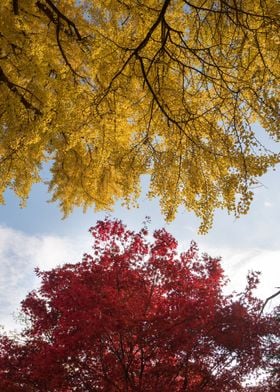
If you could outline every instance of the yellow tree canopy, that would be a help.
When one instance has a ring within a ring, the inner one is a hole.
[[[50,161],[52,176],[48,185],[54,201],[58,201],[65,216],[76,206],[88,207],[94,205],[96,209],[110,209],[118,198],[126,204],[134,203],[139,195],[141,175],[150,174],[149,197],[159,197],[163,214],[167,220],[173,220],[179,205],[184,205],[187,210],[194,211],[202,220],[200,231],[204,232],[211,227],[214,209],[224,208],[238,216],[247,212],[252,198],[252,189],[258,178],[279,161],[279,155],[272,153],[259,142],[252,125],[259,122],[272,138],[279,141],[279,115],[277,85],[279,77],[280,20],[279,16],[280,4],[277,0],[164,0],[0,0],[0,192],[2,204],[4,191],[11,187],[24,203],[33,183],[40,181],[41,164]]]

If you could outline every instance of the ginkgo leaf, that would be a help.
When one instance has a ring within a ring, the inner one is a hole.
[[[247,213],[252,199],[252,187],[265,172],[279,162],[279,155],[270,151],[259,141],[253,125],[258,122],[272,139],[279,140],[279,14],[280,3],[276,0],[248,1],[180,0],[118,1],[35,0],[19,1],[2,0],[0,6],[0,157],[1,195],[8,188],[12,188],[20,198],[26,199],[34,182],[39,180],[38,173],[43,162],[53,161],[49,186],[53,201],[58,201],[65,216],[76,206],[110,209],[118,198],[125,200],[128,204],[135,201],[139,194],[141,175],[151,175],[149,197],[159,197],[163,213],[168,220],[174,219],[178,206],[183,204],[187,210],[194,211],[202,221],[200,231],[205,232],[211,227],[214,211],[218,208],[226,209],[237,216]]]

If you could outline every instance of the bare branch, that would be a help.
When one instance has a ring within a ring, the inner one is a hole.
[[[280,295],[280,291],[279,289],[276,293],[268,297],[265,301],[263,305],[261,310],[260,315],[263,313],[264,309],[268,302],[279,295]]]

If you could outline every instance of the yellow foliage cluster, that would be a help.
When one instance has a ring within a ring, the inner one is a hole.
[[[247,212],[252,198],[252,188],[258,178],[279,161],[279,156],[266,149],[258,140],[251,126],[256,122],[260,123],[270,136],[279,141],[279,110],[278,106],[279,64],[279,17],[280,3],[276,0],[164,0],[59,0],[1,0],[0,7],[0,186],[1,203],[5,189],[10,188],[25,202],[33,183],[40,181],[40,170],[43,162],[52,162],[49,186],[53,201],[59,201],[65,216],[76,206],[86,207],[93,205],[98,209],[110,209],[118,198],[127,204],[136,201],[140,191],[140,176],[146,174],[151,175],[149,197],[159,197],[162,210],[167,220],[173,220],[179,205],[183,205],[201,218],[201,233],[211,228],[214,209],[224,208],[238,216]]]

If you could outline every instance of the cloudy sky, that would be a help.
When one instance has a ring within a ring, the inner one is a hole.
[[[139,202],[140,208],[127,210],[117,204],[110,216],[119,218],[132,229],[139,229],[146,215],[151,217],[151,229],[164,227],[174,235],[179,242],[181,250],[187,249],[191,240],[196,240],[202,253],[206,252],[213,256],[222,256],[224,269],[231,280],[230,288],[238,291],[244,287],[247,270],[257,270],[262,272],[261,281],[257,294],[263,299],[277,291],[276,287],[280,286],[280,184],[278,171],[271,171],[261,178],[261,186],[255,190],[255,197],[248,215],[237,220],[225,212],[217,211],[213,228],[206,236],[198,236],[197,231],[199,223],[193,214],[180,210],[174,222],[166,226],[160,212],[157,200],[150,201],[146,199],[144,190]],[[90,252],[91,240],[88,230],[97,220],[105,217],[105,213],[96,213],[90,209],[85,215],[78,208],[67,220],[62,220],[57,205],[45,202],[49,197],[46,186],[35,184],[26,207],[22,210],[19,206],[19,202],[11,192],[6,192],[6,206],[0,206],[0,324],[8,330],[19,329],[20,325],[16,320],[21,301],[27,293],[36,287],[39,283],[34,273],[34,269],[37,265],[42,269],[49,269],[59,264],[80,261],[84,252]],[[280,301],[279,297],[269,303],[267,310]],[[143,178],[143,188],[147,190],[147,178]]]

